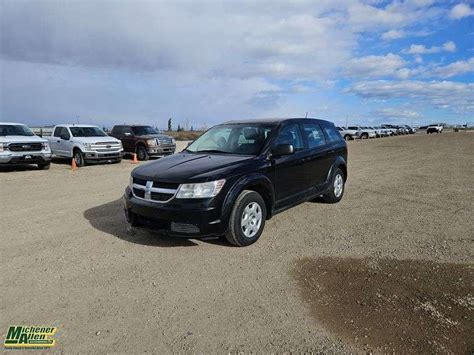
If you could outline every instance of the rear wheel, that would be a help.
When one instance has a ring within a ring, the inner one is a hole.
[[[364,139],[368,139],[369,137],[368,133],[362,133],[361,138]]]
[[[73,153],[73,159],[75,160],[76,166],[81,167],[85,165],[84,156],[82,152],[78,149],[75,149]]]
[[[143,146],[138,146],[137,149],[137,156],[138,160],[143,161],[145,161],[149,159],[149,156],[147,151],[145,147]]]
[[[347,133],[344,137],[344,140],[347,141],[351,140],[353,138],[348,134]]]
[[[261,235],[263,231],[267,214],[265,203],[261,195],[254,191],[244,190],[238,197],[234,205],[230,218],[228,231],[226,237],[229,243],[238,246],[247,246],[257,241]]]
[[[326,202],[331,203],[335,203],[339,202],[342,198],[344,193],[345,185],[345,176],[341,169],[338,168],[335,172],[333,176],[331,186],[327,193],[323,195],[323,198]]]

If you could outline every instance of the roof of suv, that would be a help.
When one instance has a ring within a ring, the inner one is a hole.
[[[307,120],[318,121],[323,122],[321,121],[327,122],[329,122],[325,120],[312,118],[301,118],[296,117],[292,118],[267,118],[253,119],[233,120],[222,123],[225,124],[232,124],[245,123],[243,124],[258,123],[277,124],[281,123],[285,121],[298,120]]]

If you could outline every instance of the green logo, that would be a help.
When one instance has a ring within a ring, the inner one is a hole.
[[[9,326],[6,338],[3,345],[7,348],[50,348],[54,346],[56,342],[55,339],[49,338],[54,335],[57,329],[56,327],[23,326]]]

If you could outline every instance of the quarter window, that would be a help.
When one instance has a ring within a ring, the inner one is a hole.
[[[343,140],[343,139],[339,131],[337,131],[335,127],[331,125],[325,125],[325,127],[324,128],[330,142],[337,142]]]

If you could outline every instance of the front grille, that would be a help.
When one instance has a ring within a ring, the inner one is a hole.
[[[136,197],[150,201],[163,203],[168,201],[172,199],[178,190],[179,184],[173,183],[154,181],[146,180],[137,178],[133,178],[133,193]]]
[[[122,148],[120,143],[116,142],[101,142],[99,143],[95,143],[91,145],[91,149],[98,152],[116,152],[120,150]]]
[[[161,137],[156,139],[158,145],[171,145],[173,144],[172,139],[171,137]]]
[[[15,152],[22,151],[41,151],[43,146],[42,143],[11,143],[8,145],[8,149]]]

